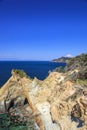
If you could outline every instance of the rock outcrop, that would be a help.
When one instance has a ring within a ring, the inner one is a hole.
[[[28,124],[28,128],[25,130],[30,129],[30,126],[32,126],[32,129],[37,130],[86,130],[87,128],[87,91],[86,87],[87,83],[86,85],[81,85],[78,79],[74,80],[71,80],[71,76],[75,73],[79,73],[77,72],[80,71],[75,68],[74,70],[70,70],[64,73],[52,72],[51,72],[47,78],[43,81],[38,80],[37,78],[31,79],[23,73],[18,73],[21,71],[12,71],[12,75],[10,79],[7,82],[0,90],[0,114],[7,113],[9,113],[10,117],[13,122],[17,122],[20,124],[24,124],[24,125]]]

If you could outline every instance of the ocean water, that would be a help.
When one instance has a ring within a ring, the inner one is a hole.
[[[64,67],[65,65],[65,63],[60,63],[45,61],[0,61],[0,87],[10,78],[11,74],[11,70],[14,69],[21,69],[23,70],[32,78],[36,77],[41,80],[44,80],[48,75],[49,70],[51,71],[57,67],[62,66]]]

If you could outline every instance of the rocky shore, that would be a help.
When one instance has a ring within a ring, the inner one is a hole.
[[[67,63],[68,60],[73,59],[69,57],[62,57],[60,58],[54,59],[51,61],[56,62],[63,63]]]
[[[12,75],[8,81],[4,84],[0,90],[0,130],[7,130],[5,129],[12,130],[42,130],[87,130],[87,76],[87,56],[85,53],[83,56],[81,55],[75,59],[69,61],[66,68],[65,68],[63,72],[59,72],[55,71],[56,72],[51,72],[47,78],[43,81],[39,80],[36,78],[32,79],[26,75],[24,71],[18,70],[12,70]]]

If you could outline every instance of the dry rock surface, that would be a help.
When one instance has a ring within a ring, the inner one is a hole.
[[[22,123],[23,123],[23,117],[25,117],[25,120],[31,120],[33,119],[34,130],[87,130],[87,91],[86,87],[81,86],[78,82],[74,82],[66,78],[68,75],[73,74],[73,70],[72,72],[65,73],[51,72],[47,78],[43,81],[38,80],[37,78],[33,79],[28,78],[30,77],[24,76],[19,76],[21,75],[12,71],[12,75],[10,79],[7,82],[0,90],[0,114],[13,111],[13,107],[16,106],[15,111],[10,114],[17,116],[17,114],[18,114]]]

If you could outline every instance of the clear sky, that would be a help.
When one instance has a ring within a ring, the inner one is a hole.
[[[0,0],[0,60],[50,60],[58,57],[65,56],[68,54],[70,54],[74,56],[83,53],[87,53],[87,0]]]

